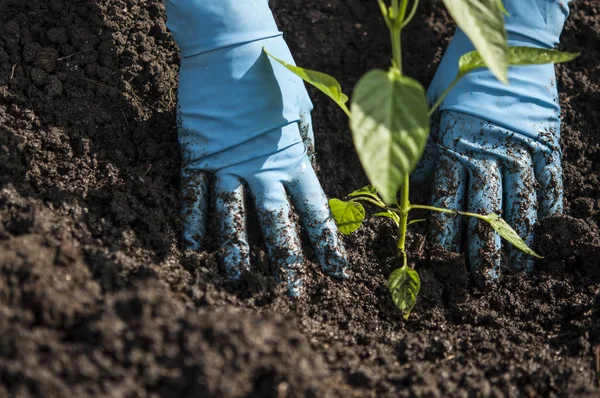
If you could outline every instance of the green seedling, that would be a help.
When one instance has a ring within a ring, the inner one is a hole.
[[[484,215],[423,205],[411,204],[408,200],[408,194],[404,195],[404,187],[401,193],[402,200],[390,206],[385,204],[373,186],[367,186],[349,194],[350,199],[346,201],[331,199],[329,203],[337,225],[341,232],[347,235],[355,231],[361,226],[366,214],[362,203],[367,203],[376,206],[380,210],[372,216],[391,219],[398,229],[397,255],[403,259],[403,265],[392,273],[389,278],[389,290],[395,304],[407,318],[415,304],[420,288],[420,279],[418,273],[409,267],[405,248],[407,227],[423,221],[425,219],[415,219],[408,221],[408,215],[411,210],[427,210],[476,218],[487,223],[506,240],[525,253],[540,258],[518,235],[500,216],[494,213]]]
[[[348,235],[359,228],[365,216],[364,203],[372,204],[381,210],[375,216],[391,219],[398,228],[398,257],[402,258],[402,265],[389,276],[389,290],[395,304],[407,319],[415,304],[420,288],[419,274],[409,266],[405,247],[407,227],[422,220],[409,220],[410,210],[425,210],[474,217],[489,224],[506,240],[525,253],[539,257],[498,214],[484,215],[409,203],[410,174],[418,163],[424,151],[430,131],[430,118],[449,92],[463,76],[478,68],[488,68],[500,82],[508,84],[508,66],[565,62],[576,58],[579,54],[525,47],[509,47],[503,18],[507,13],[501,0],[442,0],[451,16],[475,47],[474,51],[460,57],[457,77],[432,107],[428,106],[424,87],[417,81],[403,74],[401,38],[402,31],[415,16],[420,0],[391,0],[391,7],[382,0],[377,0],[384,20],[389,29],[392,43],[392,65],[387,71],[376,69],[365,74],[355,86],[350,109],[346,104],[348,100],[337,80],[329,75],[288,64],[265,51],[273,59],[333,99],[349,117],[354,144],[362,166],[372,185],[350,193],[348,202],[332,198],[329,203],[340,231]]]

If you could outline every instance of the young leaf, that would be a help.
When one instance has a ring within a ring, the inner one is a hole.
[[[377,192],[375,188],[373,186],[369,185],[364,187],[363,187],[347,195],[351,197],[364,196],[375,197],[377,196]]]
[[[510,66],[534,65],[539,64],[568,62],[578,57],[580,53],[573,53],[529,47],[511,46],[509,49],[508,58]],[[461,56],[459,63],[459,75],[464,75],[475,69],[485,67],[485,65],[478,51],[472,51]]]
[[[498,4],[498,6],[504,15],[509,16],[511,16],[510,15],[506,9],[502,1],[503,0],[497,0]]]
[[[351,108],[351,119],[350,124],[357,153],[367,176],[385,203],[392,204],[396,202],[396,194],[403,183],[405,175],[413,170],[422,156],[430,129],[428,114],[428,107],[424,88],[416,81],[400,74],[393,67],[389,73],[379,70],[372,70],[362,77],[355,88]]]
[[[408,319],[413,308],[420,290],[421,285],[420,278],[417,272],[405,265],[401,268],[395,270],[389,277],[389,291],[396,306],[403,314],[405,319]]]
[[[536,253],[530,248],[526,244],[512,227],[497,214],[492,213],[485,216],[484,218],[494,229],[499,234],[506,240],[520,250],[528,254],[537,258],[543,258]]]
[[[504,24],[503,9],[498,0],[443,0],[450,14],[459,27],[467,36],[481,55],[484,62],[495,76],[503,83],[508,83],[508,63],[507,58],[508,50],[507,35]]]
[[[320,72],[307,69],[292,65],[280,59],[269,53],[267,49],[263,47],[263,51],[271,58],[308,83],[312,85],[328,96],[336,102],[349,117],[350,113],[346,105],[349,97],[343,93],[341,86],[335,78],[327,74]]]
[[[407,226],[409,226],[419,223],[424,222],[427,220],[425,219],[414,219],[409,222],[408,222]]]
[[[399,217],[396,213],[388,211],[384,212],[381,212],[374,214],[374,216],[379,217],[383,217],[388,218],[393,220],[398,227],[399,227],[400,221]]]
[[[363,206],[357,202],[345,202],[335,198],[328,201],[335,221],[338,227],[339,231],[346,235],[349,235],[360,227],[365,217],[365,211]]]

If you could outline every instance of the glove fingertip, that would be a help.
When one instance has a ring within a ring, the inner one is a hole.
[[[324,272],[325,272],[332,277],[337,278],[335,279],[345,280],[349,278],[348,269],[349,271],[349,263],[346,255],[345,250],[340,250],[340,248],[329,247],[326,251],[324,258],[321,265]]]
[[[250,249],[248,243],[244,241],[238,241],[236,242],[228,242],[222,245],[219,255],[221,264],[223,265],[226,275],[230,280],[237,281],[241,280],[244,274],[250,271]]]
[[[202,249],[203,240],[206,234],[206,230],[208,205],[208,190],[209,184],[208,177],[204,172],[197,173],[184,170],[182,174],[181,204],[180,213],[183,224],[182,237],[183,249],[198,251]]]

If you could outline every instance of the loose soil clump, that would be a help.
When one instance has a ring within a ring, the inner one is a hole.
[[[182,252],[179,247],[179,157],[175,116],[179,55],[165,24],[161,0],[1,0],[0,13],[0,397],[128,396],[277,397],[597,396],[596,346],[600,345],[600,183],[600,86],[600,5],[591,0],[575,0],[563,37],[564,48],[583,52],[575,62],[557,66],[563,111],[563,142],[567,197],[567,214],[541,220],[536,250],[545,255],[531,276],[507,273],[497,290],[477,291],[467,273],[464,257],[437,249],[417,228],[410,237],[412,254],[423,278],[421,298],[407,323],[389,299],[385,280],[395,266],[394,230],[385,221],[375,220],[345,241],[354,269],[352,279],[340,283],[325,276],[312,262],[306,266],[307,296],[291,303],[276,288],[263,246],[257,239],[253,252],[254,275],[242,286],[231,286],[219,268],[214,246],[202,253]],[[345,0],[272,0],[271,5],[298,63],[339,77],[347,89],[367,70],[388,65],[388,38],[375,1]],[[367,183],[353,150],[344,113],[312,91],[320,178],[328,195],[338,197]],[[405,36],[405,70],[427,86],[454,29],[440,1],[425,2]],[[416,192],[426,200],[427,186]]]

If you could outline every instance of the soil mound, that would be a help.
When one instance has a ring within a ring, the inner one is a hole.
[[[545,255],[533,275],[508,274],[496,291],[476,291],[467,274],[463,257],[428,246],[420,229],[411,235],[411,250],[423,277],[423,291],[413,317],[405,323],[386,293],[386,278],[395,265],[393,229],[381,220],[369,221],[365,229],[345,241],[355,270],[351,280],[340,283],[325,277],[313,263],[307,269],[307,297],[291,304],[276,290],[261,242],[256,242],[253,260],[257,273],[242,286],[229,286],[219,269],[214,249],[201,253],[181,252],[178,247],[179,159],[175,122],[178,52],[165,26],[161,0],[1,0],[0,15],[0,396],[227,397],[582,396],[598,396],[595,349],[600,343],[600,233],[597,225],[600,213],[600,116],[599,97],[600,5],[591,0],[576,0],[562,40],[564,48],[583,52],[578,60],[558,67],[564,123],[563,141],[568,213],[542,220],[536,249]],[[271,4],[298,63],[338,76],[346,91],[369,69],[388,65],[389,41],[375,1],[345,0],[272,0]],[[344,114],[314,92],[316,137],[321,180],[328,195],[341,197],[366,182],[354,153]],[[428,84],[454,29],[440,1],[424,2],[405,36],[405,72]],[[426,187],[415,193],[426,198]]]

